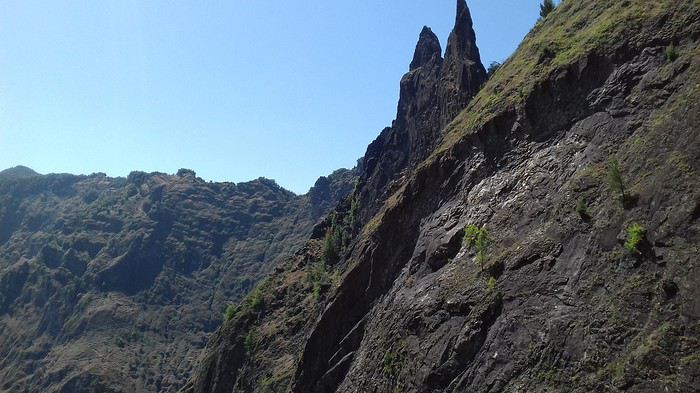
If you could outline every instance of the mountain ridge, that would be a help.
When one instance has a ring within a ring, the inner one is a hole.
[[[255,181],[269,181],[277,183],[275,179],[262,176],[253,179],[240,181],[236,182],[232,181],[219,181],[207,180],[197,177],[196,172],[190,169],[182,168],[173,174],[157,171],[148,172],[137,170],[132,171],[125,176],[108,176],[101,172],[88,175],[84,174],[64,173],[59,173],[53,172],[42,174],[35,171],[31,168],[23,165],[18,165],[0,171],[0,178],[23,178],[37,176],[64,175],[77,176],[103,176],[112,179],[126,179],[131,175],[135,174],[183,176],[191,176],[210,183],[230,184],[249,183]],[[299,196],[304,196],[313,191],[315,185],[324,178],[331,178],[340,176],[349,171],[355,171],[357,168],[338,168],[327,176],[320,176],[310,188],[304,194],[289,190],[278,183],[278,186]]]
[[[235,184],[204,182],[193,171],[184,169],[173,175],[135,171],[125,178],[108,178],[104,174],[82,175],[54,174],[23,177],[0,175],[0,328],[4,332],[0,340],[0,391],[124,392],[173,391],[183,384],[208,335],[220,324],[227,305],[238,300],[286,254],[293,251],[337,197],[347,194],[354,184],[354,171],[340,170],[324,178],[323,187],[311,189],[308,195],[298,196],[265,178]],[[179,365],[168,367],[169,360]]]
[[[427,26],[422,29],[407,73],[402,77],[395,121],[372,142],[356,168],[321,177],[307,194],[298,196],[265,179],[244,183],[206,183],[184,168],[175,175],[137,172],[119,180],[103,176],[35,175],[21,168],[0,182],[0,391],[111,392],[399,393],[498,392],[696,392],[700,383],[700,192],[700,1],[565,0],[536,24],[513,55],[490,76],[481,63],[467,2],[456,0],[455,25],[443,54],[440,42]]]
[[[698,112],[700,9],[699,2],[597,1],[565,1],[539,22],[517,50],[445,129],[421,162],[407,166],[364,165],[357,190],[330,215],[325,239],[313,239],[260,287],[261,308],[246,308],[215,334],[185,392],[284,392],[621,391],[654,392],[663,390],[689,392],[697,388],[698,315],[697,311],[697,216],[698,146]],[[370,146],[364,160],[405,151],[381,137]],[[428,64],[436,59],[434,42],[424,28],[422,46],[413,64]],[[326,249],[337,233],[351,233],[352,240],[340,244],[341,260],[328,263]],[[620,196],[606,182],[606,173],[615,170],[634,191]],[[476,250],[467,233],[482,233],[487,240]],[[338,280],[325,281],[318,271],[326,271]],[[322,284],[320,294],[313,284],[317,279]],[[435,128],[419,127],[429,135]]]
[[[22,178],[34,176],[40,175],[30,168],[20,165],[13,167],[0,171],[0,177],[9,178]]]

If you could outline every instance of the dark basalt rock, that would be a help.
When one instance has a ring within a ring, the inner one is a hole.
[[[327,212],[339,201],[344,198],[352,192],[355,185],[355,181],[358,172],[357,169],[348,170],[346,169],[340,169],[327,176],[320,177],[311,188],[307,194],[309,200],[313,218],[317,220],[323,216]]]
[[[356,172],[341,171],[320,179],[306,197],[293,195],[266,178],[242,184],[206,184],[187,171],[178,176],[132,173],[128,179],[58,175],[0,179],[0,391],[173,391],[187,378],[183,393],[278,392],[403,393],[504,392],[695,392],[700,382],[700,251],[699,195],[700,167],[700,6],[697,2],[564,0],[555,12],[537,24],[517,51],[482,88],[485,79],[466,2],[458,0],[456,22],[443,60],[437,38],[424,27],[408,72],[402,79],[396,120],[369,147]],[[619,200],[605,181],[609,158],[617,158],[634,203]],[[462,243],[464,228],[474,224],[488,231],[487,253],[476,261],[475,250]],[[630,223],[641,223],[647,232],[635,251],[624,248]],[[220,323],[223,306],[250,289],[268,271],[268,277]],[[197,368],[190,367],[209,337]],[[440,140],[449,122],[450,139]],[[679,56],[667,56],[671,42]],[[313,225],[331,207],[330,215]]]
[[[488,77],[480,58],[469,12],[464,0],[458,0],[457,5],[457,15],[454,28],[449,38],[445,56],[443,61],[439,40],[428,27],[424,27],[420,34],[408,73],[402,77],[396,118],[391,127],[383,130],[377,139],[370,144],[362,161],[363,171],[360,176],[363,191],[358,197],[364,207],[363,218],[368,219],[386,197],[396,190],[401,178],[400,174],[413,168],[429,154],[440,140],[442,130],[468,103]]]
[[[403,77],[396,121],[367,148],[356,192],[338,206],[317,233],[344,222],[349,203],[360,201],[359,222],[338,263],[324,266],[339,280],[328,288],[309,284],[318,273],[324,242],[318,237],[268,281],[276,303],[252,324],[245,313],[220,332],[184,391],[190,393],[273,390],[284,392],[392,393],[513,392],[695,392],[699,386],[700,316],[697,193],[700,165],[700,68],[699,64],[700,8],[697,3],[663,1],[653,7],[641,0],[618,2],[585,0],[561,2],[557,11],[538,23],[516,52],[470,104],[462,104],[481,77],[469,14],[465,2],[459,0],[457,22],[444,60],[436,56],[435,38],[424,28],[409,73]],[[634,189],[636,204],[623,204],[610,190],[605,178],[610,157],[619,159],[626,185]],[[488,229],[488,253],[478,264],[473,251],[460,242],[463,228],[471,224]],[[260,334],[255,348],[229,365],[217,356],[231,353],[237,341]],[[625,250],[626,229],[633,221],[644,225],[647,235],[636,251]],[[458,116],[440,150],[434,150],[454,105],[471,108]],[[686,37],[676,45],[684,55],[672,60],[663,53],[676,37]],[[212,386],[210,375],[225,375],[229,382]],[[579,201],[585,201],[586,220],[575,210]]]
[[[460,112],[488,78],[485,68],[481,62],[478,48],[476,44],[476,38],[470,13],[465,0],[458,0],[455,26],[448,39],[444,62],[441,77],[439,91],[439,107],[442,115],[440,123],[443,127],[453,119],[456,114]]]
[[[440,63],[442,60],[442,51],[439,40],[429,27],[424,26],[419,36],[419,38],[412,61],[409,67],[409,71],[413,71],[430,63]]]

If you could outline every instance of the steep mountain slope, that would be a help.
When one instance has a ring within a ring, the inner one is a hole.
[[[698,392],[700,384],[700,193],[700,1],[564,0],[553,13],[538,23],[513,56],[490,79],[457,118],[436,134],[435,124],[419,117],[400,129],[401,103],[395,124],[367,149],[356,191],[328,216],[324,232],[316,229],[314,237],[243,302],[232,319],[215,334],[185,392],[588,392],[593,391]],[[439,45],[424,29],[412,64],[436,62]],[[385,141],[411,140],[412,133],[440,136],[425,152]],[[438,99],[424,113],[443,113]],[[381,156],[402,164],[380,166]],[[466,9],[463,0],[458,0],[458,11]]]
[[[186,169],[175,176],[134,172],[127,178],[109,178],[99,174],[88,176],[58,175],[41,176],[25,167],[0,172],[0,374],[0,391],[15,392],[157,392],[174,391],[184,383],[209,334],[221,324],[226,305],[237,301],[282,258],[307,238],[320,216],[353,189],[354,171],[341,170],[320,179],[307,196],[296,196],[266,178],[239,184],[205,182]]]

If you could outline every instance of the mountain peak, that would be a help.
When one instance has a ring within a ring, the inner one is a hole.
[[[434,58],[441,58],[442,49],[437,37],[429,27],[424,26],[420,34],[419,39],[414,54],[413,59],[410,65],[410,70],[412,71],[428,63]]]
[[[20,165],[17,166],[0,171],[0,177],[13,178],[23,178],[36,176],[40,174],[30,168]]]
[[[476,45],[476,37],[473,28],[473,24],[470,12],[465,0],[457,0],[457,9],[455,21],[455,25],[449,37],[446,51],[445,58],[452,57],[462,57],[476,62],[480,62],[480,57],[478,49]]]
[[[457,2],[456,25],[460,20],[461,16],[466,12],[467,16],[469,14],[469,10],[466,3],[466,0],[457,0]]]
[[[440,96],[443,97],[442,104],[441,124],[445,125],[458,113],[465,107],[468,102],[478,91],[487,79],[487,73],[481,61],[471,16],[465,0],[457,0],[457,13],[454,28],[449,36],[443,64]]]

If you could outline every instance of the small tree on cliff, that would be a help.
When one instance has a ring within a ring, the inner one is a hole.
[[[544,0],[540,5],[540,15],[541,19],[543,19],[556,8],[553,0]]]
[[[496,61],[492,61],[494,62],[491,62],[487,70],[487,73],[489,77],[493,75],[501,66],[501,63]]]
[[[490,241],[488,233],[485,228],[480,228],[474,225],[470,225],[465,228],[465,234],[463,240],[470,249],[474,248],[476,252],[476,262],[482,271],[485,263]]]
[[[626,195],[624,181],[621,173],[621,169],[618,161],[614,158],[610,158],[608,164],[608,175],[607,173],[609,186],[612,192],[617,196],[624,207],[627,201],[627,197]]]

